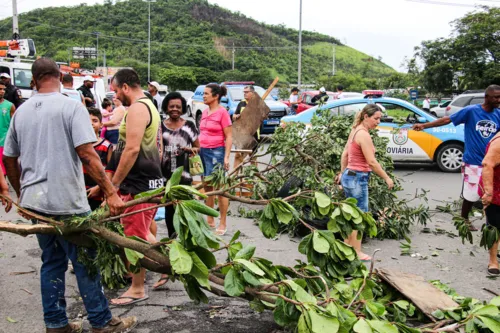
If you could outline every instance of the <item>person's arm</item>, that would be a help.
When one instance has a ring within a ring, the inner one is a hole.
[[[414,124],[412,127],[413,130],[420,131],[429,128],[437,127],[446,125],[451,123],[452,122],[450,117],[449,116],[445,116],[445,117],[437,119],[437,120],[431,122],[419,124]]]
[[[107,176],[99,158],[93,146],[93,143],[86,143],[75,148],[75,149],[87,172],[91,177],[99,186],[106,196],[108,205],[110,209],[110,214],[114,216],[120,214],[124,208],[124,204],[117,194],[117,191]]]
[[[240,118],[241,114],[242,104],[244,102],[239,102],[241,103],[238,103],[237,107],[234,113],[233,112],[232,119],[234,120],[238,120],[236,119]]]
[[[225,151],[224,166],[225,170],[229,170],[230,164],[229,159],[230,161],[230,155],[232,147],[232,126],[228,126],[223,129],[225,138]]]
[[[16,110],[16,108],[13,103],[11,106],[10,114],[11,120]]]
[[[500,165],[500,141],[495,139],[490,145],[488,152],[485,157],[482,163],[483,168],[482,170],[483,190],[482,188],[483,193],[482,200],[484,208],[491,204],[493,196],[493,184],[494,168]]]
[[[376,159],[374,146],[371,137],[368,132],[364,131],[359,131],[357,135],[358,142],[356,141],[360,146],[362,150],[364,156],[368,164],[373,171],[375,173],[385,181],[391,190],[394,185],[392,180],[383,169],[379,163]]]
[[[150,120],[149,112],[146,105],[139,103],[135,103],[130,108],[126,120],[126,143],[123,151],[116,171],[113,177],[113,184],[118,188],[132,168],[136,161],[139,153],[142,140],[146,129]]]
[[[20,197],[20,170],[18,166],[18,157],[12,157],[3,155],[3,162],[6,170],[7,176],[18,197]]]
[[[106,122],[103,122],[103,126],[108,127],[112,127],[116,126],[120,124],[123,118],[124,114],[125,111],[123,107],[118,107],[120,108],[117,108],[113,111],[112,116],[110,120]]]
[[[110,162],[113,152],[113,147],[111,144],[108,149],[107,158],[106,160],[108,164]]]

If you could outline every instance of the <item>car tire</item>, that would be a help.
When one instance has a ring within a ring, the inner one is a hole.
[[[450,173],[455,172],[461,172],[462,161],[464,150],[464,146],[460,144],[456,143],[445,144],[445,145],[439,149],[436,160],[437,164],[441,171]]]
[[[191,108],[189,105],[187,108],[187,115],[188,117],[192,117],[192,113]]]
[[[196,124],[196,126],[199,130],[201,121],[202,115],[202,113],[201,112],[197,112],[195,120]]]
[[[431,110],[430,114],[435,117],[437,118],[438,117],[436,112],[432,111]]]

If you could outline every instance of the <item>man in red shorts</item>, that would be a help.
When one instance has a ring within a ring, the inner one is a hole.
[[[161,170],[160,155],[161,145],[160,116],[153,103],[144,94],[141,88],[140,80],[136,72],[131,69],[122,69],[116,73],[112,81],[112,85],[117,97],[125,106],[129,106],[119,129],[119,140],[107,169],[114,171],[112,182],[119,190],[123,201],[130,201],[139,193],[162,187],[164,182]],[[126,236],[136,236],[151,242],[156,242],[149,230],[156,212],[155,208],[120,219]],[[124,294],[116,299],[112,299],[111,303],[115,305],[128,305],[149,299],[144,288],[145,269],[141,269],[139,273],[132,275],[132,285]],[[155,204],[142,204],[131,207],[124,212],[128,213],[152,206]]]

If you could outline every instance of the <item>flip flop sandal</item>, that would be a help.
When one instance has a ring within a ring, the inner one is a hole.
[[[166,277],[161,277],[157,282],[157,283],[161,283],[151,289],[153,289],[153,291],[157,291],[165,289],[168,290],[169,288],[165,286],[168,281],[169,281],[169,277],[168,276]],[[165,288],[162,288],[163,287]]]
[[[111,302],[112,305],[117,306],[126,306],[130,305],[147,300],[148,298],[149,300],[149,296],[146,296],[142,298],[133,297],[129,296],[121,296],[116,299],[128,299],[132,300],[130,302],[122,303],[118,304]]]
[[[492,276],[499,276],[500,274],[500,270],[497,268],[489,268],[488,266],[488,274]]]
[[[225,235],[227,231],[227,227],[224,229],[218,229],[215,231],[216,235],[221,236]]]
[[[360,260],[361,261],[365,263],[370,262],[372,261],[372,257],[371,257],[367,255],[365,257],[364,255],[361,259],[361,257],[359,258]]]

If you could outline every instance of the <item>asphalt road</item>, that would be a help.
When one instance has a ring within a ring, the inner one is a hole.
[[[414,252],[419,253],[421,257],[400,256],[399,240],[370,241],[364,246],[368,254],[377,249],[381,249],[377,256],[376,267],[386,267],[421,275],[429,280],[438,279],[454,288],[461,294],[486,300],[492,297],[483,287],[498,291],[497,281],[486,278],[487,252],[478,246],[479,234],[475,236],[475,245],[463,245],[459,238],[451,238],[448,233],[436,231],[443,230],[456,234],[448,214],[435,214],[428,226],[435,233],[421,233],[423,226],[414,226],[411,237]],[[140,322],[135,332],[147,333],[162,332],[232,332],[282,332],[274,323],[270,312],[259,314],[252,311],[244,301],[211,297],[209,305],[195,305],[189,300],[180,283],[169,283],[169,291],[149,291],[150,300],[136,305],[112,309],[115,315],[136,315]],[[44,332],[39,286],[40,253],[35,236],[22,237],[7,233],[0,234],[0,332],[5,333]],[[439,201],[457,199],[460,191],[460,174],[444,174],[433,167],[406,167],[399,167],[396,173],[404,183],[404,191],[399,193],[400,198],[412,196],[419,187],[428,190],[429,206],[434,207]],[[278,264],[293,265],[295,259],[301,257],[297,250],[299,240],[284,235],[277,240],[268,240],[263,237],[255,223],[249,219],[238,218],[233,215],[228,220],[229,231],[225,237],[228,241],[237,229],[242,231],[242,242],[256,244],[258,256],[267,258]],[[68,314],[71,320],[85,315],[74,275],[67,273],[66,292],[68,304]],[[147,285],[150,289],[159,276],[155,273],[147,273]],[[0,220],[17,220],[16,214],[0,213]],[[163,222],[158,222],[160,237],[166,235],[166,228]],[[240,203],[231,203],[231,210],[236,213]],[[109,297],[117,296],[120,292],[106,291]],[[439,256],[431,256],[436,251]],[[89,330],[87,321],[84,326]],[[17,322],[10,322],[7,317]],[[220,261],[226,259],[221,255]]]

